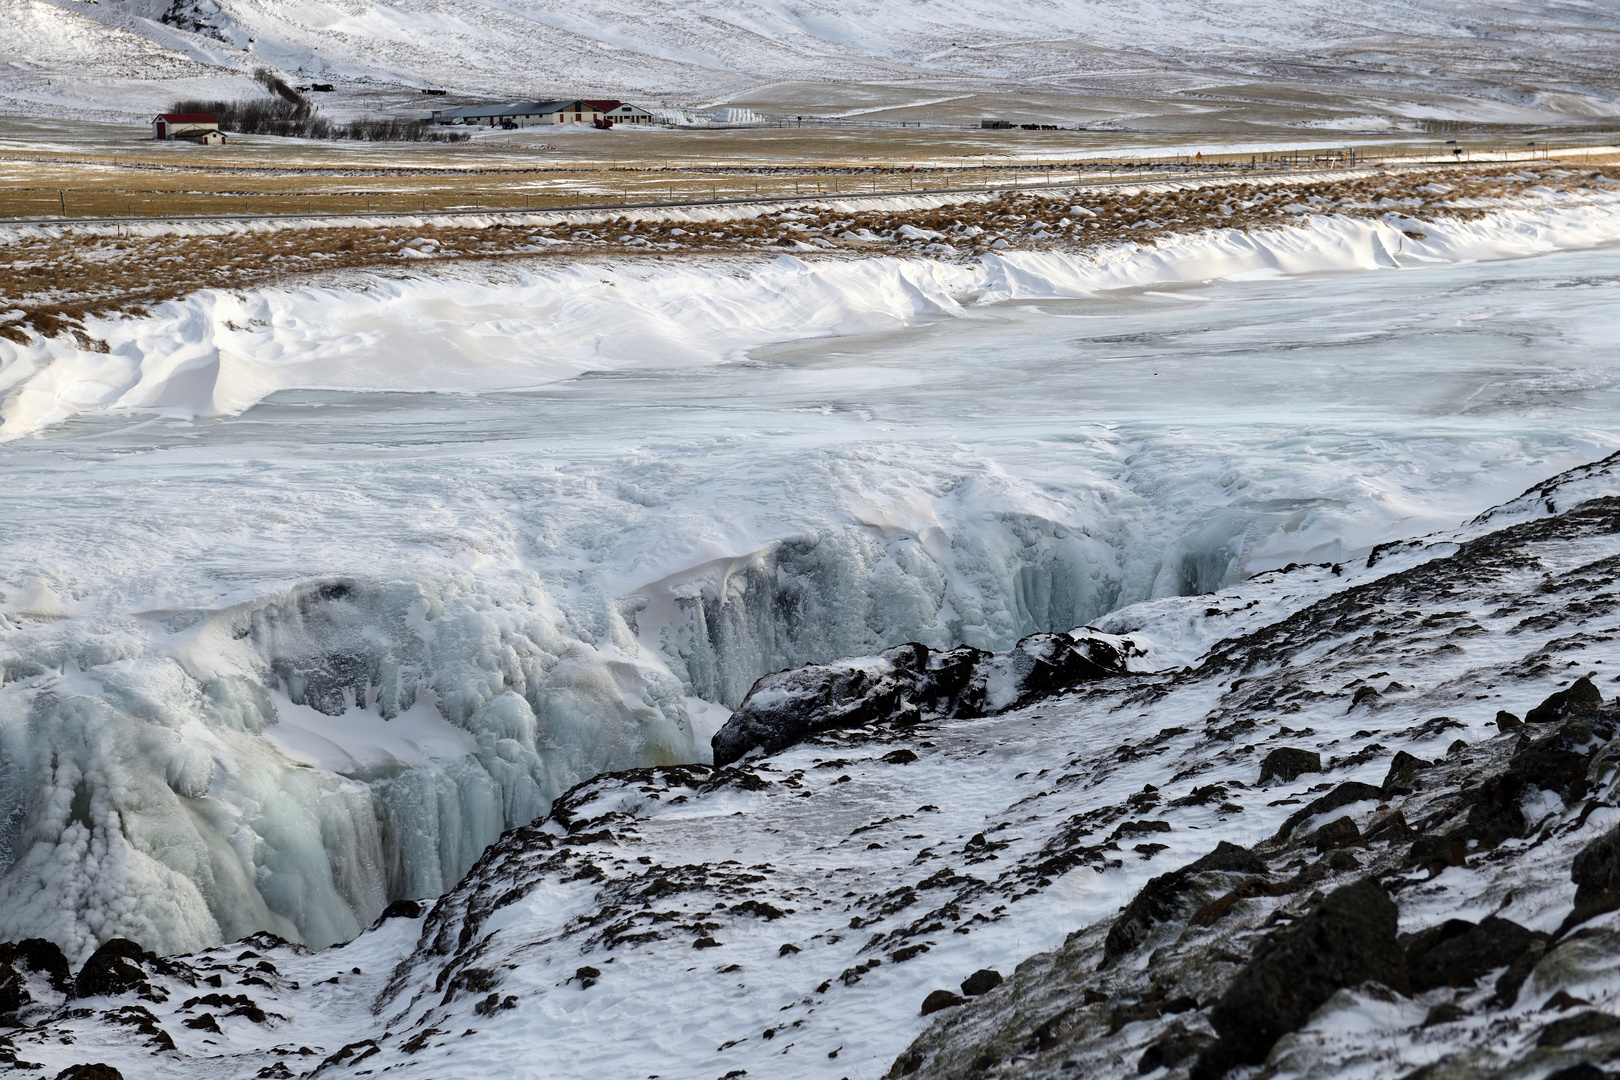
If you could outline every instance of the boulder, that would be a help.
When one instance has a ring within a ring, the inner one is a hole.
[[[1582,677],[1568,688],[1550,695],[1539,705],[1527,712],[1524,718],[1525,722],[1533,724],[1555,722],[1571,716],[1589,715],[1596,712],[1603,699],[1601,694],[1588,677]]]
[[[1506,732],[1516,730],[1523,726],[1523,722],[1517,715],[1500,709],[1496,714],[1495,721],[1499,731]]]
[[[1564,1046],[1578,1040],[1595,1036],[1609,1035],[1620,1030],[1620,1018],[1595,1010],[1589,1010],[1570,1017],[1560,1019],[1546,1026],[1537,1036],[1536,1045],[1543,1048]]]
[[[1494,1003],[1505,1009],[1511,1009],[1518,1001],[1518,994],[1541,960],[1547,953],[1547,941],[1533,941],[1529,947],[1497,979],[1497,991]]]
[[[1128,673],[1127,660],[1138,651],[1129,640],[1082,629],[1066,634],[1041,633],[1027,637],[1006,653],[993,655],[967,646],[937,653],[918,643],[897,646],[879,654],[768,674],[760,678],[711,742],[716,768],[729,765],[755,749],[774,754],[820,731],[879,723],[914,723],[925,717],[984,716],[1025,705],[1087,682]]]
[[[1444,1002],[1433,1006],[1429,1009],[1421,1026],[1427,1028],[1441,1024],[1453,1023],[1464,1018],[1469,1015],[1465,1009],[1452,1002]]]
[[[768,754],[778,752],[819,731],[845,727],[858,727],[871,722],[915,722],[922,715],[912,699],[929,661],[928,647],[914,643],[887,650],[877,656],[807,667],[762,676],[712,741],[715,767],[727,766],[757,747]]]
[[[1079,685],[1127,673],[1127,659],[1137,651],[1130,640],[1079,629],[1071,633],[1037,633],[1020,640],[1010,651],[976,661],[972,676],[953,705],[954,712],[946,712],[944,701],[932,709],[942,715],[989,715],[1030,704]]]
[[[397,918],[412,919],[420,918],[424,913],[426,909],[425,905],[418,901],[410,900],[398,900],[389,904],[372,924],[372,928],[376,928],[389,920]]]
[[[1526,744],[1512,756],[1505,771],[1486,777],[1466,794],[1470,809],[1465,823],[1452,832],[1457,839],[1478,841],[1481,848],[1491,848],[1508,839],[1523,836],[1527,827],[1521,808],[1526,796],[1536,790],[1552,791],[1571,806],[1585,796],[1591,755],[1612,733],[1609,720],[1579,718],[1566,721],[1549,733]]]
[[[992,969],[982,969],[975,972],[962,982],[960,987],[962,995],[966,997],[975,997],[986,993],[1000,985],[1004,981],[1000,973]]]
[[[0,1017],[14,1017],[18,1010],[32,1002],[33,996],[29,988],[30,976],[42,976],[56,992],[68,993],[72,986],[72,976],[64,955],[54,943],[43,939],[34,938],[15,943],[8,942],[0,943]]]
[[[1141,944],[1156,926],[1179,916],[1184,898],[1192,891],[1192,876],[1207,872],[1221,872],[1265,876],[1270,872],[1265,863],[1247,849],[1223,840],[1210,852],[1182,868],[1150,879],[1116,919],[1105,940],[1102,967],[1106,968]]]
[[[1381,789],[1365,783],[1348,780],[1289,816],[1279,830],[1277,840],[1287,840],[1298,825],[1312,817],[1358,802],[1369,800],[1382,800],[1383,796]]]
[[[1230,1065],[1262,1063],[1278,1038],[1299,1028],[1335,991],[1373,980],[1403,992],[1407,985],[1406,958],[1397,940],[1397,907],[1374,879],[1366,878],[1331,892],[1301,922],[1266,939],[1210,1012],[1210,1021],[1220,1038],[1217,1044],[1205,1049],[1192,1071],[1192,1077],[1210,1080],[1223,1074]]]
[[[1269,752],[1261,762],[1258,783],[1263,786],[1274,779],[1284,782],[1291,782],[1301,775],[1308,773],[1318,773],[1322,772],[1320,753],[1289,747],[1280,747]]]
[[[1432,878],[1448,867],[1466,865],[1468,847],[1464,840],[1450,835],[1438,836],[1420,836],[1413,844],[1408,856],[1409,863],[1427,870]]]
[[[926,995],[921,1007],[921,1015],[926,1016],[943,1009],[963,1004],[965,999],[949,990],[937,989]]]
[[[1403,751],[1399,751],[1392,759],[1389,770],[1382,785],[1381,790],[1385,798],[1400,795],[1408,795],[1416,790],[1419,772],[1430,767],[1430,763]]]
[[[1139,1059],[1137,1069],[1139,1075],[1144,1075],[1161,1068],[1173,1069],[1200,1053],[1213,1041],[1210,1036],[1200,1033],[1190,1033],[1178,1023],[1174,1028],[1149,1045]]]
[[[150,990],[147,974],[142,965],[143,961],[157,959],[154,955],[146,952],[136,942],[114,937],[101,945],[86,962],[76,978],[75,993],[76,997],[115,996],[133,991],[137,992]]]
[[[1463,920],[1451,920],[1415,935],[1406,948],[1406,961],[1411,987],[1419,992],[1443,986],[1470,987],[1490,971],[1509,967],[1535,945],[1546,943],[1547,935],[1537,933],[1509,920],[1489,916],[1477,925]]]
[[[74,1064],[56,1074],[55,1080],[123,1080],[121,1072],[113,1066],[104,1063]]]
[[[1615,826],[1590,842],[1574,857],[1570,876],[1577,886],[1573,909],[1559,929],[1560,936],[1573,927],[1598,915],[1620,908],[1620,826]]]
[[[1320,851],[1349,846],[1361,842],[1361,834],[1351,818],[1345,816],[1332,820],[1319,828],[1307,839]]]

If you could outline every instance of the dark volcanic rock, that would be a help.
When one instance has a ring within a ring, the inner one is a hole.
[[[103,1063],[91,1063],[74,1065],[60,1071],[54,1080],[123,1080],[121,1072],[113,1066]]]
[[[1271,778],[1289,782],[1306,773],[1321,773],[1321,759],[1319,753],[1295,748],[1283,747],[1272,750],[1262,761],[1258,783],[1264,786]]]
[[[141,965],[142,961],[153,957],[134,942],[114,937],[98,948],[86,962],[76,980],[76,997],[114,996],[132,991],[144,991],[149,989],[147,974]]]
[[[420,918],[424,913],[426,909],[421,902],[410,900],[397,900],[388,905],[372,924],[374,928],[391,919],[398,918],[413,919]]]
[[[1202,1053],[1192,1072],[1193,1077],[1212,1078],[1222,1075],[1229,1064],[1262,1062],[1278,1038],[1297,1029],[1337,990],[1373,980],[1402,991],[1407,982],[1405,957],[1396,939],[1397,908],[1380,886],[1370,878],[1337,889],[1316,906],[1300,923],[1265,940],[1211,1011],[1210,1020],[1221,1041]]]
[[[1537,940],[1532,942],[1498,979],[1495,986],[1495,1003],[1503,1007],[1510,1007],[1517,1002],[1518,995],[1523,985],[1547,951],[1548,945],[1547,940]]]
[[[998,986],[1004,981],[1000,973],[992,969],[981,969],[971,975],[961,983],[961,993],[967,997],[975,997],[986,993]]]
[[[1469,987],[1492,970],[1510,966],[1537,943],[1545,943],[1547,936],[1533,932],[1511,921],[1490,916],[1477,925],[1461,920],[1450,920],[1438,927],[1419,933],[1408,946],[1406,954],[1410,983],[1415,992],[1442,986]]]
[[[843,727],[856,727],[875,721],[914,722],[922,717],[913,699],[928,665],[929,649],[916,643],[889,649],[875,657],[828,665],[817,665],[765,675],[756,682],[743,702],[712,740],[715,765],[723,768],[756,747],[773,754],[799,742],[814,732]]]
[[[1208,1035],[1188,1032],[1184,1029],[1172,1029],[1147,1047],[1138,1062],[1138,1073],[1144,1075],[1160,1068],[1174,1069],[1203,1050],[1213,1041]]]
[[[1383,796],[1380,788],[1362,782],[1348,781],[1339,785],[1330,792],[1313,801],[1291,815],[1280,828],[1276,838],[1286,840],[1300,823],[1314,816],[1365,800],[1380,800]]]
[[[1041,633],[1027,637],[1006,653],[993,655],[967,646],[936,654],[917,642],[895,647],[873,656],[773,673],[758,680],[733,715],[712,739],[715,765],[722,768],[757,748],[774,754],[820,731],[875,723],[913,723],[925,717],[982,716],[1027,704],[1078,685],[1126,673],[1126,658],[1133,648],[1128,640],[1078,630],[1072,634]]]
[[[1555,792],[1571,806],[1586,795],[1589,754],[1614,733],[1607,720],[1572,719],[1515,752],[1505,771],[1487,777],[1466,796],[1470,805],[1467,821],[1449,834],[1461,840],[1477,840],[1482,848],[1491,848],[1508,839],[1523,836],[1527,826],[1521,808],[1524,798],[1537,789]]]
[[[1576,1015],[1555,1021],[1542,1030],[1537,1039],[1537,1047],[1560,1047],[1577,1040],[1599,1035],[1605,1035],[1620,1030],[1620,1019],[1593,1009]]]
[[[1430,763],[1400,750],[1394,757],[1381,789],[1385,797],[1410,794],[1416,790],[1419,772],[1430,767]]]
[[[1620,908],[1620,826],[1616,826],[1587,844],[1576,856],[1572,863],[1571,877],[1577,886],[1574,908],[1560,929],[1560,934],[1597,915]]]
[[[965,999],[958,995],[947,990],[938,989],[929,993],[924,1000],[921,1007],[921,1015],[926,1016],[944,1009],[962,1004]]]
[[[1523,726],[1523,722],[1517,715],[1500,709],[1496,714],[1495,721],[1498,728],[1502,732],[1517,730]]]
[[[974,713],[988,715],[1040,700],[1077,685],[1126,673],[1125,651],[1117,642],[1101,636],[1042,633],[1023,638],[1008,653],[998,654],[976,665],[973,679],[964,692],[964,702]]]
[[[1348,816],[1335,819],[1318,828],[1308,839],[1321,851],[1348,846],[1361,842],[1361,833]]]
[[[1526,723],[1543,723],[1554,722],[1568,717],[1589,715],[1596,712],[1603,699],[1601,694],[1587,677],[1582,677],[1565,690],[1554,693],[1526,714],[1524,719]]]
[[[63,993],[70,992],[72,985],[72,976],[66,960],[60,949],[52,942],[43,939],[34,938],[15,943],[8,942],[0,943],[0,1016],[11,1016],[33,1000],[28,988],[29,973],[45,976],[54,989]]]
[[[1171,920],[1180,914],[1183,898],[1191,891],[1193,875],[1206,872],[1225,872],[1265,876],[1270,872],[1264,862],[1247,849],[1222,840],[1214,850],[1182,868],[1150,879],[1116,920],[1105,940],[1103,966],[1107,967],[1139,945],[1148,937],[1154,926]]]
[[[1422,1028],[1427,1028],[1440,1024],[1451,1023],[1464,1018],[1468,1015],[1467,1011],[1454,1003],[1445,1002],[1431,1007],[1428,1011],[1422,1024]]]

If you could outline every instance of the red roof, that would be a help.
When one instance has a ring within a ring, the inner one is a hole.
[[[590,107],[593,111],[604,112],[608,112],[619,106],[622,102],[615,100],[592,100],[582,99],[581,103]]]
[[[218,123],[216,117],[211,114],[201,113],[172,113],[168,114],[160,114],[159,119],[174,124]]]

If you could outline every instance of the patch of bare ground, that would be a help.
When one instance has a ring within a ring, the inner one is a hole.
[[[1252,231],[1300,224],[1313,214],[1373,218],[1394,211],[1417,218],[1475,218],[1528,195],[1607,191],[1620,181],[1620,165],[1574,168],[1554,165],[1352,173],[1338,178],[1292,181],[1233,178],[1174,186],[1147,181],[1144,188],[1017,190],[920,210],[760,206],[757,216],[713,223],[648,219],[649,212],[586,224],[566,220],[411,226],[385,220],[363,228],[299,227],[209,235],[107,236],[73,231],[0,245],[0,337],[25,345],[34,336],[74,335],[82,347],[104,349],[85,330],[85,318],[115,314],[140,316],[153,304],[205,289],[247,289],[289,284],[335,271],[433,266],[441,263],[498,260],[566,261],[589,257],[678,259],[790,252],[807,257],[919,256],[964,261],[994,250],[1050,250],[1083,254],[1127,244],[1150,246],[1171,237],[1219,227]]]

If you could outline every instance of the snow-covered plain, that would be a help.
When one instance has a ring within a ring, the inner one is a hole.
[[[137,320],[95,326],[113,345],[106,354],[4,343],[8,421],[25,434],[3,444],[0,730],[6,768],[0,937],[50,936],[78,958],[116,934],[167,952],[266,930],[317,946],[353,937],[392,898],[442,893],[503,830],[532,819],[572,783],[603,770],[704,758],[708,737],[760,673],[911,641],[1004,648],[1033,630],[1073,627],[1140,600],[1223,587],[1269,566],[1355,558],[1373,544],[1456,523],[1548,474],[1617,446],[1612,249],[1518,261],[1471,261],[1599,242],[1614,231],[1607,203],[1422,226],[1320,219],[1308,228],[1207,236],[1095,262],[1012,254],[971,267],[892,259],[675,268],[638,264],[444,280],[405,274],[277,293],[192,296]]]

